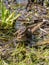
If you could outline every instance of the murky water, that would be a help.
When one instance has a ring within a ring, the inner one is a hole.
[[[23,3],[25,4],[28,3],[28,0],[16,0],[16,2],[20,4]]]
[[[42,8],[40,6],[34,6],[32,7],[32,11],[29,12],[32,12],[32,14],[31,14],[25,10],[25,8],[23,9],[22,8],[18,8],[17,12],[18,11],[18,13],[21,13],[21,20],[31,19],[32,18],[32,23],[34,19],[34,21],[37,21],[38,24],[38,20],[40,20],[40,17],[45,16],[47,14],[46,9]],[[24,25],[22,25],[22,21],[18,21],[16,19],[15,28],[16,30],[19,30],[20,29],[23,32],[25,30],[25,26]],[[25,4],[25,3],[28,3],[28,0],[16,0],[17,3],[21,4],[21,3],[24,3]],[[31,43],[37,42],[35,40],[36,40],[35,38],[34,35],[32,35],[32,39],[30,39],[30,41]],[[8,5],[8,2],[6,2],[6,5]],[[29,21],[29,24],[31,21]],[[23,34],[25,34],[24,32]],[[22,35],[20,35],[21,37]],[[33,14],[33,13],[35,13]],[[26,22],[27,23],[27,21]],[[35,8],[36,7],[36,8]],[[15,9],[16,10],[16,9]],[[34,12],[33,12],[34,11]],[[39,18],[39,19],[38,19]],[[34,40],[33,40],[34,39]]]

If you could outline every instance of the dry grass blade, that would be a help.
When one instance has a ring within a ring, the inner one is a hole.
[[[45,30],[41,28],[40,29],[40,30],[46,33],[47,34],[49,33]]]

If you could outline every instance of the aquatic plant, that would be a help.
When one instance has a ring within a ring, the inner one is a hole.
[[[17,16],[15,11],[11,13],[10,10],[7,9],[4,4],[2,0],[1,2],[1,25],[3,28],[4,29],[11,29],[13,25],[15,19],[16,20],[20,15],[21,14],[17,14]]]

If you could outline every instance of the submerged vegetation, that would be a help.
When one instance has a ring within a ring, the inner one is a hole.
[[[49,1],[47,0],[48,1],[43,0],[45,1],[43,2],[47,4],[44,6],[42,6],[37,3],[35,5],[35,3],[31,4],[31,8],[29,12],[28,8],[27,10],[26,7],[28,5],[24,5],[19,3],[20,4],[14,3],[13,2],[13,0],[12,1],[10,0],[9,0],[11,4],[7,4],[6,6],[6,0],[5,1],[5,2],[2,0],[0,2],[1,7],[0,8],[0,65],[49,65]],[[27,7],[30,8],[30,6]],[[34,1],[36,2],[36,0]]]

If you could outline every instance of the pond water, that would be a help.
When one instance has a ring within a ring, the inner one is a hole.
[[[21,4],[22,3],[26,3],[24,4],[28,3],[28,0],[16,0],[17,3]]]
[[[24,3],[24,4],[28,3],[28,0],[12,0],[14,1],[10,0],[4,0],[4,2],[14,2],[19,4]]]

